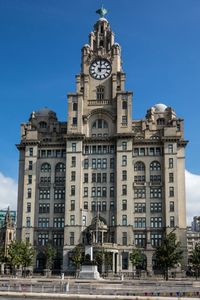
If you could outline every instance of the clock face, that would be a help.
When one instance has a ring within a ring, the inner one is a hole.
[[[94,61],[93,61],[90,67],[90,74],[94,79],[101,80],[107,78],[111,73],[111,65],[109,61],[105,59],[98,59]]]

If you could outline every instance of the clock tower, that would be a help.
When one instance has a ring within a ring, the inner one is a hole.
[[[116,213],[119,205],[121,210],[121,203],[116,202],[119,194],[121,199],[121,188],[117,188],[116,182],[121,180],[121,164],[117,163],[117,159],[121,162],[122,158],[121,145],[121,139],[125,134],[127,146],[125,151],[127,151],[126,160],[129,155],[131,160],[132,130],[132,93],[125,91],[125,74],[122,69],[121,48],[119,44],[115,42],[114,34],[107,19],[105,17],[106,11],[103,7],[96,12],[101,15],[95,24],[93,30],[89,35],[89,44],[85,44],[82,49],[81,64],[81,72],[76,77],[76,93],[72,93],[68,94],[68,123],[67,138],[66,189],[68,192],[66,196],[65,229],[64,265],[69,266],[68,255],[73,246],[84,242],[84,232],[89,229],[92,234],[92,239],[95,244],[102,243],[108,243],[116,244],[118,237],[121,241],[122,232],[121,228],[122,218],[122,213]],[[80,183],[76,186],[70,181],[72,174],[76,174],[76,180]],[[114,256],[116,253],[116,248],[113,253],[113,263],[117,271],[117,260]],[[126,185],[127,193],[132,193],[131,180],[129,185]],[[123,234],[127,236],[130,229],[127,225],[126,230],[123,227]],[[102,224],[103,228],[98,228],[97,223]],[[74,208],[73,213],[71,210],[71,203]]]

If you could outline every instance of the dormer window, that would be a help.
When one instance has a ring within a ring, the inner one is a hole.
[[[105,90],[104,86],[98,86],[96,90],[97,100],[103,100],[104,98],[104,94]]]
[[[165,125],[165,119],[164,118],[161,118],[157,119],[157,125]]]
[[[43,121],[39,123],[40,128],[43,129],[47,128],[47,123]]]

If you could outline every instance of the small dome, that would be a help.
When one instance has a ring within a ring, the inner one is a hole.
[[[155,105],[151,108],[154,108],[156,113],[157,112],[160,113],[158,112],[163,113],[164,113],[167,108],[168,107],[164,104],[160,103]]]
[[[52,114],[56,115],[56,113],[48,108],[46,107],[43,108],[36,112],[36,115],[41,116],[50,116],[48,115]]]

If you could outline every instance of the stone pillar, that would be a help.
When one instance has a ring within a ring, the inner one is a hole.
[[[112,252],[112,273],[116,272],[115,271],[115,254],[116,253]]]
[[[85,248],[85,255],[89,254],[90,256],[90,260],[93,261],[93,249],[92,245],[86,245]]]

